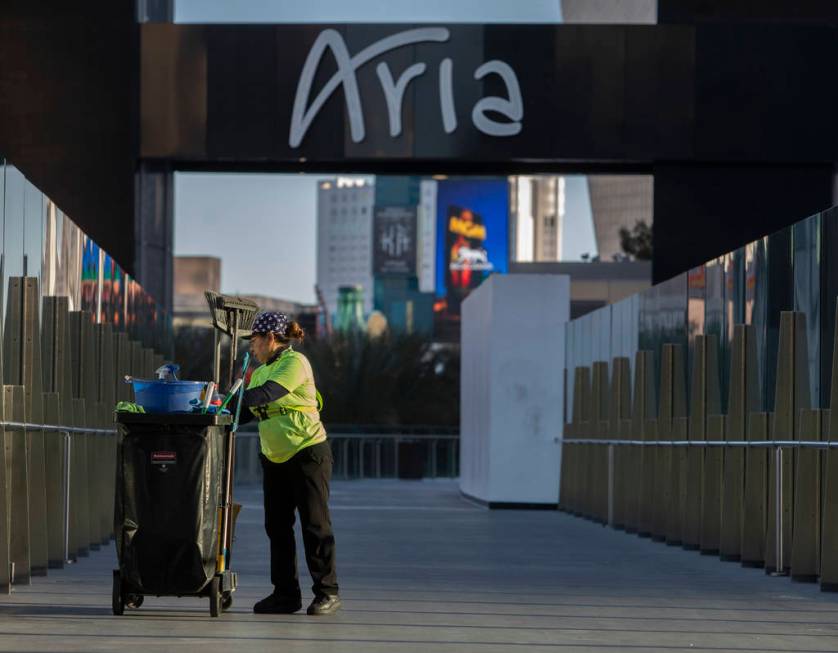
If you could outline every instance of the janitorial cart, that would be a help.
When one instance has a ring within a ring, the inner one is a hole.
[[[237,415],[229,415],[219,405],[214,413],[208,410],[212,384],[206,382],[190,399],[189,388],[175,380],[154,382],[133,380],[136,397],[136,412],[128,410],[117,411],[118,447],[115,510],[116,545],[119,564],[113,573],[112,613],[122,615],[126,607],[138,608],[146,596],[208,596],[211,616],[216,617],[232,605],[232,595],[237,586],[237,575],[231,568],[234,517],[232,495]],[[257,309],[256,305],[231,297],[230,321],[232,328],[224,331],[234,339],[247,334]],[[224,295],[214,295],[211,304],[214,326],[224,319]],[[228,401],[242,384],[232,384],[232,365],[228,381]],[[220,359],[215,355],[215,379],[220,377]],[[201,393],[208,394],[205,401],[195,401]]]

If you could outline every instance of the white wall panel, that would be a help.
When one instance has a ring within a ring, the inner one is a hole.
[[[565,365],[565,341],[561,331],[569,316],[569,277],[562,275],[493,275],[464,301],[462,326],[461,491],[487,503],[557,503],[560,449],[559,440],[564,420],[563,372]]]

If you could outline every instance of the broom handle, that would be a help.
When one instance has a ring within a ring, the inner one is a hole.
[[[230,524],[232,504],[232,485],[233,463],[235,451],[235,435],[238,427],[244,388],[244,375],[249,364],[250,355],[248,351],[244,357],[241,382],[238,391],[238,399],[234,421],[228,436],[225,477],[224,505],[222,527],[221,542],[223,549],[219,558],[220,571],[226,571],[226,562],[229,554],[230,536]]]

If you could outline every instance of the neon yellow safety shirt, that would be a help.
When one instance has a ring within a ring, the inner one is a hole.
[[[249,408],[259,420],[258,424],[262,454],[272,462],[283,463],[303,449],[326,440],[326,432],[319,415],[318,396],[310,363],[306,357],[289,346],[272,362],[262,365],[252,373],[248,389],[260,386],[271,380],[288,390],[288,394],[263,406],[254,406]]]

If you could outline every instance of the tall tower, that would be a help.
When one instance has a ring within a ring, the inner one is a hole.
[[[361,286],[363,299],[363,310],[366,315],[372,311],[373,284],[372,263],[372,219],[374,199],[374,185],[360,179],[338,178],[320,182],[318,186],[317,221],[317,284],[321,291],[326,308],[333,317],[337,313],[339,288],[343,286]]]
[[[511,178],[510,184],[511,244],[512,259],[521,262],[559,261],[561,257],[561,244],[562,226],[565,213],[565,178],[560,176],[519,176]]]
[[[635,175],[596,175],[588,177],[589,193],[598,253],[601,261],[610,261],[622,252],[619,235],[620,228],[632,229],[637,222],[644,222],[651,228],[653,219],[653,176]]]
[[[561,256],[561,231],[565,202],[564,198],[565,186],[565,181],[563,177],[551,176],[539,176],[532,179],[532,196],[534,239],[534,261],[558,261]]]

